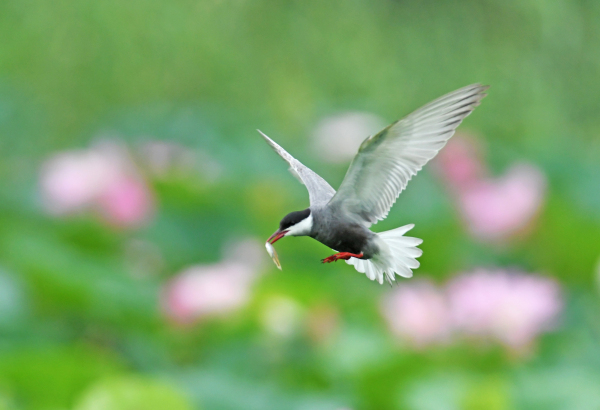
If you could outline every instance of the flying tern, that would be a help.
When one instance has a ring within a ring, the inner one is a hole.
[[[387,217],[390,209],[411,178],[430,160],[435,156],[451,137],[464,118],[468,116],[486,95],[487,86],[473,84],[440,97],[364,140],[352,162],[337,192],[320,176],[301,163],[265,134],[258,130],[271,147],[289,164],[289,170],[308,188],[310,208],[289,213],[280,221],[279,228],[267,240],[267,251],[276,258],[272,244],[285,236],[309,236],[334,250],[335,254],[321,261],[327,263],[343,259],[369,278],[383,284],[384,277],[391,284],[397,275],[407,278],[412,277],[412,270],[418,268],[420,264],[416,259],[422,255],[422,250],[416,247],[422,243],[421,239],[403,236],[415,226],[411,224],[387,231],[376,233],[369,230],[370,226]]]

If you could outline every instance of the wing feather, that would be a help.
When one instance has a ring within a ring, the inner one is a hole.
[[[317,207],[324,206],[329,202],[336,192],[324,179],[290,155],[287,151],[259,130],[257,130],[274,150],[276,152],[288,163],[290,172],[302,183],[306,186],[309,194],[310,204],[311,207]]]
[[[451,137],[464,118],[469,115],[485,95],[484,91],[489,87],[478,84],[473,84],[450,93],[437,99],[387,127],[377,134],[368,138],[363,142],[348,171],[337,193],[330,202],[329,206],[340,207],[345,211],[356,216],[367,226],[385,218],[399,195],[405,188],[409,181],[428,161],[432,159]]]

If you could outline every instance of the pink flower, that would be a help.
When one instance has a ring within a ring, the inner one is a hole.
[[[415,280],[396,289],[386,296],[381,306],[381,311],[391,330],[396,336],[407,341],[419,349],[428,345],[448,341],[450,334],[450,318],[444,294],[431,283],[424,280]]]
[[[250,298],[252,284],[258,276],[259,270],[263,263],[261,242],[254,240],[246,240],[228,247],[231,255],[221,262],[209,265],[195,265],[188,268],[178,274],[165,285],[162,296],[162,308],[167,317],[175,322],[184,324],[191,323],[206,317],[223,316],[235,311],[246,304]],[[241,259],[245,255],[253,254],[253,258]]]
[[[526,164],[513,165],[503,176],[496,178],[489,177],[476,140],[458,135],[449,141],[436,160],[436,165],[440,175],[447,183],[458,205],[461,214],[473,236],[486,240],[504,240],[527,228],[538,213],[544,201],[546,190],[546,178],[540,170],[532,165]]]
[[[551,279],[535,275],[529,275],[519,272],[510,272],[502,270],[478,270],[472,273],[460,275],[448,284],[447,292],[452,322],[456,329],[468,335],[498,341],[512,348],[523,348],[532,342],[540,333],[553,329],[563,305],[559,284]]]
[[[98,200],[100,210],[106,221],[117,226],[134,226],[143,224],[152,213],[154,201],[152,195],[147,186],[141,179],[124,177],[108,186],[101,194]]]
[[[178,275],[168,284],[163,299],[164,310],[168,317],[178,323],[188,323],[207,316],[217,316],[229,313],[243,306],[250,298],[249,286],[254,277],[253,272],[242,264],[232,263],[222,263],[205,266],[199,265],[188,268]]]
[[[318,124],[313,134],[313,148],[316,154],[320,156],[323,160],[333,163],[345,163],[353,158],[356,154],[362,142],[369,136],[377,133],[387,125],[380,117],[369,113],[357,112],[349,112],[326,118]]]
[[[59,153],[53,156],[43,164],[40,184],[45,207],[50,212],[56,214],[64,214],[79,211],[97,198],[103,190],[115,180],[120,172],[113,164],[111,159],[93,150],[77,150]]]
[[[472,234],[477,237],[490,240],[503,239],[525,228],[539,211],[544,199],[546,188],[546,181],[544,175],[535,167],[528,165],[518,165],[512,167],[503,177],[495,179],[487,179],[474,182],[467,187],[463,187],[458,194],[458,199],[461,211]]]
[[[60,215],[94,209],[107,222],[116,226],[127,227],[136,226],[148,220],[154,208],[154,199],[146,182],[142,177],[124,147],[115,143],[105,141],[89,149],[68,151],[56,154],[43,164],[40,180],[40,184],[44,208],[52,214]]]
[[[457,134],[452,138],[440,152],[435,161],[435,166],[443,179],[454,189],[458,189],[482,178],[486,175],[487,171],[481,155],[481,150],[474,138],[461,134]]]

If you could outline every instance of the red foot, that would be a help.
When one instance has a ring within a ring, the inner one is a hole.
[[[322,263],[329,263],[334,262],[340,259],[348,260],[349,258],[353,257],[357,258],[361,258],[363,257],[363,253],[358,254],[354,254],[347,252],[342,252],[335,254],[324,259],[322,259]]]

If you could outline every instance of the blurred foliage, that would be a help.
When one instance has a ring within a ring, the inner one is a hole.
[[[82,400],[74,409],[79,410],[113,410],[162,409],[184,410],[191,409],[185,398],[173,388],[167,385],[161,384],[155,381],[148,381],[143,379],[130,377],[128,378],[116,378],[103,382],[98,383],[85,393]]]
[[[579,409],[600,407],[600,363],[597,282],[594,271],[600,252],[600,116],[600,3],[586,0],[543,2],[529,0],[443,1],[223,1],[7,0],[0,3],[0,337],[0,409],[271,409]],[[380,231],[415,222],[414,236],[424,238],[422,266],[415,274],[440,280],[476,266],[516,266],[558,278],[567,290],[568,305],[560,332],[542,338],[530,355],[513,357],[500,349],[457,345],[416,352],[392,339],[377,309],[382,294],[389,291],[342,264],[323,266],[318,262],[331,251],[309,238],[294,238],[277,243],[284,270],[276,274],[272,266],[255,286],[249,305],[223,319],[210,319],[191,326],[175,326],[161,314],[161,289],[178,271],[192,264],[218,262],[229,240],[244,236],[267,238],[285,213],[308,206],[306,193],[254,131],[259,127],[337,187],[346,169],[318,162],[308,148],[308,137],[316,123],[325,116],[347,110],[369,111],[393,121],[437,96],[473,82],[491,84],[489,96],[463,127],[483,141],[491,167],[500,174],[513,161],[527,160],[541,167],[549,179],[549,196],[534,230],[506,244],[483,244],[468,236],[444,188],[427,168],[413,180],[385,221],[374,227]],[[215,181],[200,172],[151,180],[159,205],[154,221],[139,229],[116,229],[87,214],[55,218],[44,213],[37,182],[43,160],[59,150],[86,148],[99,137],[124,140],[133,150],[150,139],[175,142],[220,164],[220,175]],[[296,301],[303,313],[323,304],[336,306],[340,324],[330,342],[312,341],[304,324],[290,336],[271,336],[260,319],[268,299],[282,295]],[[158,250],[131,257],[131,244],[142,242]],[[156,255],[161,256],[140,275],[134,267]]]

